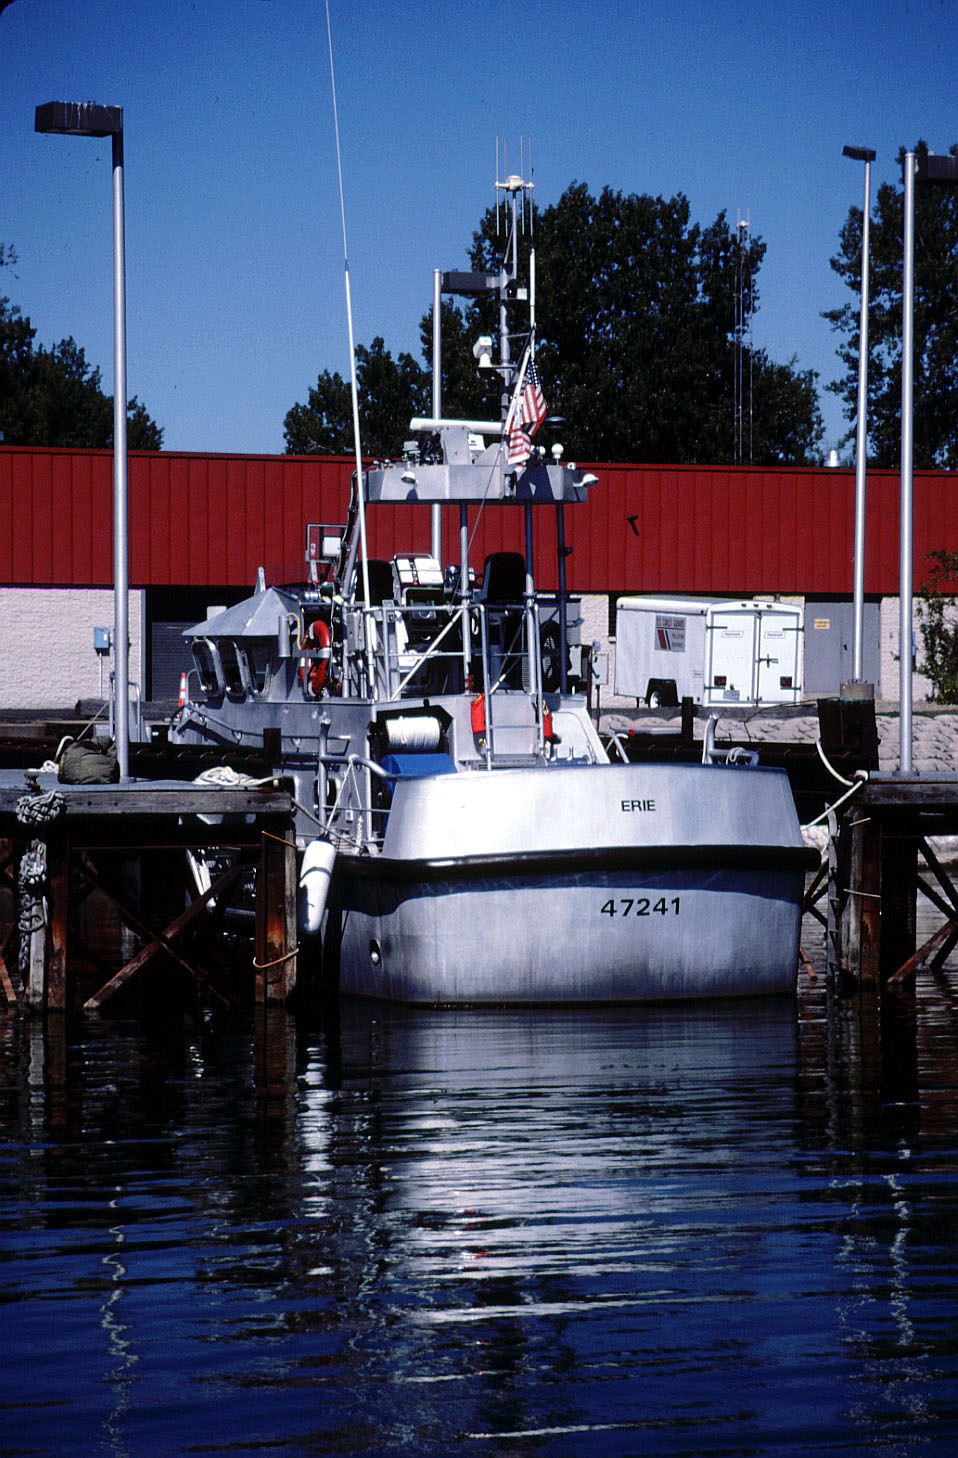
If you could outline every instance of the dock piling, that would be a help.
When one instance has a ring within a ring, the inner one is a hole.
[[[11,1007],[22,1001],[31,1013],[55,1012],[81,1005],[90,1011],[101,1007],[163,953],[206,995],[222,998],[192,946],[184,946],[183,937],[223,910],[228,894],[247,872],[255,879],[255,943],[249,988],[257,1002],[285,1003],[296,989],[297,859],[291,797],[278,782],[220,785],[172,781],[129,781],[118,784],[60,786],[42,793],[35,775],[31,794],[24,795],[23,778],[7,775],[0,782],[0,993]],[[116,933],[112,949],[84,946],[81,926],[91,899],[109,911]],[[184,872],[186,852],[213,858],[217,866],[210,889],[188,897]],[[18,975],[14,974],[9,951],[18,931],[20,946]],[[90,965],[101,973],[92,993],[89,989]],[[89,984],[85,992],[80,989],[80,963]]]

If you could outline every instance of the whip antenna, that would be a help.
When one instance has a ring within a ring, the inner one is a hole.
[[[335,139],[343,244],[345,289],[350,365],[352,407],[362,571],[365,604],[369,605],[370,599],[366,531],[364,489],[354,340],[342,165],[329,1],[325,3]],[[350,584],[343,584],[345,590]]]

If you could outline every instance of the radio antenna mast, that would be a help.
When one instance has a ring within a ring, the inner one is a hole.
[[[362,572],[365,604],[370,602],[363,471],[361,450],[358,394],[348,254],[342,165],[329,1],[325,3],[337,164],[343,243],[345,289],[350,365],[352,408]]]

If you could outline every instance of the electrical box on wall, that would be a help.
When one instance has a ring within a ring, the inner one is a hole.
[[[94,627],[94,648],[96,653],[101,656],[107,655],[111,652],[112,630],[107,627]]]

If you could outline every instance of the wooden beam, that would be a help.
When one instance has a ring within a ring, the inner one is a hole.
[[[89,859],[89,854],[85,853],[82,859],[82,873],[94,887],[101,891],[113,905],[129,928],[150,942],[155,941],[161,943],[159,948],[167,952],[193,980],[199,979],[209,986],[208,976],[204,969],[191,962],[179,952],[165,930],[158,931],[142,919],[115,891],[110,888]],[[228,1000],[220,997],[221,1001],[228,1004]]]
[[[68,933],[70,872],[70,844],[61,835],[51,834],[47,842],[47,883],[48,929],[46,987],[46,1005],[47,1009],[62,1010],[67,1007],[67,982],[69,937]]]
[[[264,828],[261,838],[261,856],[256,895],[256,999],[258,1003],[286,1002],[295,989],[297,970],[297,918],[296,914],[297,880],[296,849],[291,826],[287,825],[283,834]]]
[[[6,1000],[7,1006],[12,1008],[18,1006],[18,999],[6,959],[7,949],[12,938],[15,923],[11,922],[0,930],[0,987]]]
[[[927,839],[923,837],[919,842],[919,848],[928,866],[957,916],[958,916],[958,895],[951,880]]]
[[[124,986],[160,951],[169,950],[172,939],[198,919],[209,903],[232,885],[247,868],[245,862],[239,861],[219,877],[208,890],[187,908],[158,935],[85,1002],[84,1009],[94,1011]]]
[[[889,984],[898,984],[917,972],[924,964],[930,954],[941,943],[958,933],[958,923],[949,921],[945,923],[910,957],[894,972],[885,980]]]

